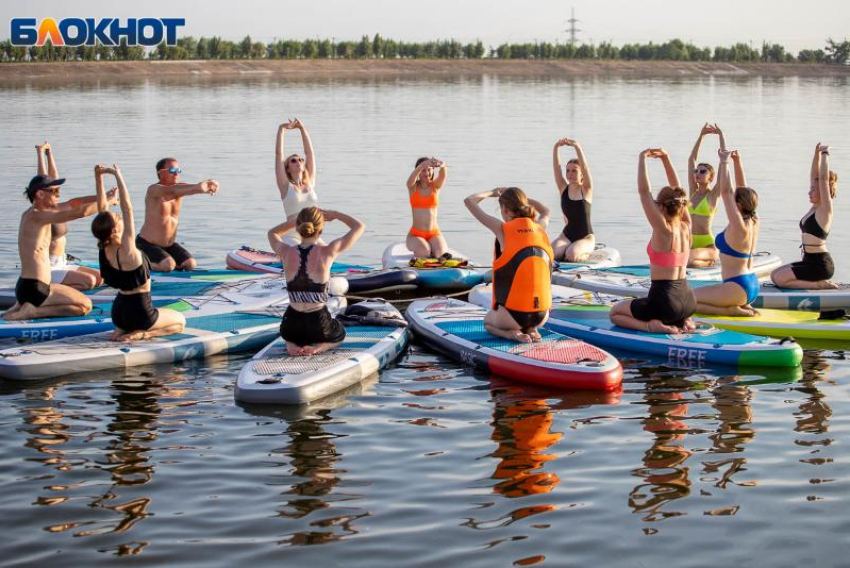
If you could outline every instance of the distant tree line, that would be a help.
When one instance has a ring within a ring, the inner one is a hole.
[[[180,37],[176,46],[160,45],[149,51],[141,47],[131,47],[124,44],[113,47],[104,46],[54,47],[50,42],[40,47],[15,47],[7,40],[0,43],[0,62],[160,60],[303,59],[539,59],[624,60],[695,61],[850,64],[850,41],[839,42],[829,39],[823,49],[804,49],[795,56],[779,44],[763,43],[759,48],[740,42],[730,47],[700,47],[675,39],[662,43],[614,45],[610,42],[576,45],[568,43],[534,42],[485,47],[481,41],[466,44],[453,40],[443,40],[420,43],[395,41],[377,34],[373,37],[364,36],[358,41],[334,41],[329,39],[277,40],[271,43],[255,42],[248,36],[238,43],[216,37]]]

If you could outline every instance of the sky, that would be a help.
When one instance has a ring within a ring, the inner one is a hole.
[[[829,37],[840,41],[850,37],[850,0],[817,0],[809,3],[796,0],[716,0],[712,1],[670,0],[432,0],[425,2],[390,0],[313,0],[296,2],[289,0],[146,0],[142,2],[117,2],[113,0],[1,0],[0,5],[0,39],[8,39],[11,17],[57,18],[72,17],[184,17],[187,23],[178,35],[217,36],[236,41],[249,34],[256,41],[314,38],[356,39],[377,33],[389,38],[410,41],[453,38],[463,42],[479,40],[492,47],[505,42],[566,41],[570,9],[575,8],[579,42],[646,43],[679,38],[705,48],[742,42],[760,46],[763,40],[781,44],[793,53],[805,48],[822,48]]]

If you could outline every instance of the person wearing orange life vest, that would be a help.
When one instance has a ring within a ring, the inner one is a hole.
[[[485,328],[490,334],[521,342],[539,341],[541,337],[537,330],[546,320],[552,304],[551,285],[551,273],[554,254],[546,232],[550,213],[549,209],[539,202],[528,198],[520,188],[510,187],[475,194],[465,198],[465,204],[474,217],[494,233],[496,237],[493,268],[493,306],[484,319]],[[479,203],[489,197],[498,197],[502,220],[485,213]]]

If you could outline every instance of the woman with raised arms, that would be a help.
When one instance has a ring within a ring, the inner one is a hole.
[[[696,300],[686,278],[687,263],[691,240],[691,221],[687,206],[688,200],[665,150],[659,148],[645,150],[639,155],[638,178],[638,189],[643,210],[652,228],[652,235],[646,249],[650,262],[651,285],[647,298],[620,301],[614,305],[610,314],[611,321],[617,326],[653,333],[678,333],[695,329],[691,316],[696,310]],[[645,162],[647,158],[660,159],[664,165],[669,184],[660,190],[654,199]]]
[[[580,262],[586,260],[595,248],[596,243],[591,222],[591,213],[593,193],[593,182],[588,164],[580,144],[574,140],[563,138],[556,142],[553,151],[553,166],[555,181],[560,194],[561,208],[566,224],[563,230],[552,243],[556,260],[564,260],[568,262]],[[568,160],[564,171],[562,169],[560,147],[574,147],[577,158]]]
[[[318,206],[318,197],[315,190],[316,176],[316,161],[311,139],[305,127],[299,119],[295,118],[279,126],[277,135],[275,165],[276,179],[285,214],[287,219],[294,219],[303,208]],[[285,130],[296,130],[300,131],[306,159],[295,153],[284,158]]]
[[[115,341],[132,341],[179,333],[184,329],[186,321],[184,316],[175,310],[163,308],[153,308],[151,300],[150,259],[136,247],[133,209],[128,190],[118,166],[110,167],[96,166],[95,171],[99,213],[92,222],[91,230],[98,242],[100,271],[105,284],[119,290],[112,306],[111,315],[115,330],[109,339]],[[108,203],[103,181],[103,174],[114,175],[117,185],[121,215],[108,211]]]
[[[688,209],[692,222],[692,235],[691,250],[688,263],[688,267],[706,267],[714,265],[718,259],[718,252],[714,245],[714,238],[711,227],[713,218],[716,212],[720,193],[718,185],[710,186],[715,179],[715,171],[713,165],[706,163],[697,163],[699,153],[703,138],[714,133],[720,137],[720,150],[725,150],[725,137],[718,126],[706,123],[703,127],[689,157],[688,166],[689,200]]]
[[[49,253],[49,257],[51,268],[51,284],[62,284],[78,290],[88,290],[100,285],[102,281],[98,270],[90,267],[79,265],[68,265],[66,260],[67,222],[51,224],[51,239]],[[59,180],[59,175],[55,160],[55,156],[49,142],[35,146],[37,153],[37,174]],[[87,204],[96,202],[96,196],[71,199],[68,203]]]
[[[552,303],[551,276],[554,254],[546,233],[550,212],[542,203],[528,198],[522,190],[516,187],[509,187],[475,194],[465,198],[465,204],[475,218],[496,235],[493,269],[493,306],[484,319],[485,330],[494,335],[519,342],[540,341],[541,337],[537,329],[547,320]],[[492,196],[499,199],[501,218],[492,217],[479,206],[481,201]]]
[[[756,211],[758,204],[758,194],[747,186],[739,153],[719,150],[720,161],[717,185],[720,189],[722,198],[729,223],[726,229],[715,236],[715,244],[720,256],[723,283],[694,289],[698,312],[706,314],[741,316],[755,316],[758,312],[750,305],[758,296],[760,286],[758,278],[752,269],[752,259],[759,233],[759,223]],[[730,154],[735,165],[736,179],[736,188],[733,192],[729,169]]]
[[[447,251],[447,245],[437,225],[439,194],[447,179],[447,165],[442,161],[435,158],[420,157],[416,162],[415,167],[407,180],[407,184],[412,215],[412,225],[406,240],[406,246],[413,254],[414,258],[441,258]]]
[[[802,234],[802,260],[776,269],[771,275],[771,279],[777,287],[800,289],[834,289],[838,286],[830,280],[834,273],[834,263],[825,243],[833,220],[833,203],[837,193],[837,174],[829,169],[829,146],[824,146],[818,143],[815,149],[810,176],[810,189],[808,193],[811,208],[798,223]]]

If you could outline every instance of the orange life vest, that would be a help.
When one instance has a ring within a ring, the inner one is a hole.
[[[522,217],[502,224],[505,250],[501,251],[497,238],[495,246],[493,268],[493,309],[500,305],[513,311],[531,313],[551,310],[552,305],[551,284],[552,260],[554,256],[546,231],[531,219]]]

